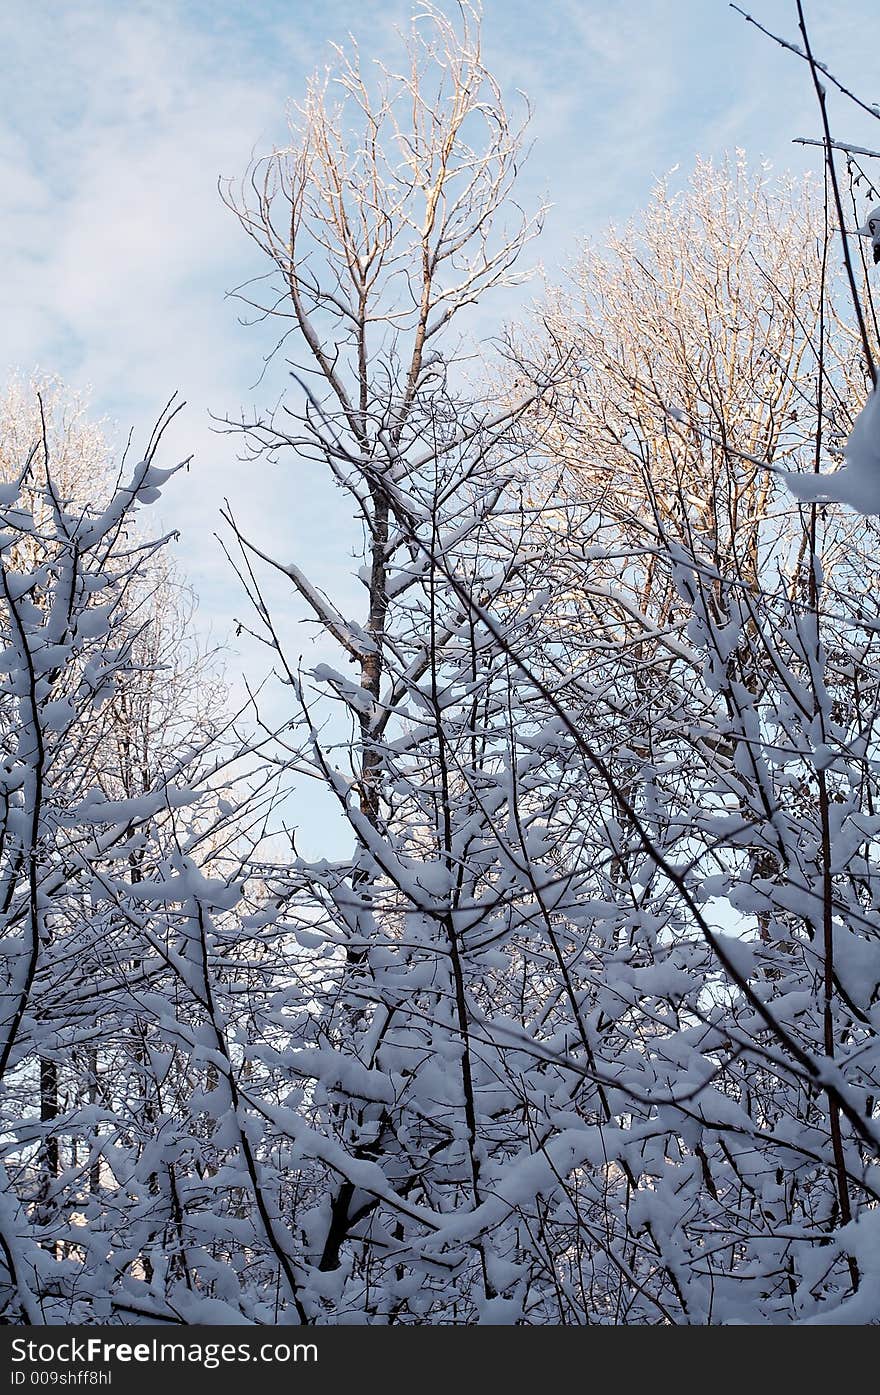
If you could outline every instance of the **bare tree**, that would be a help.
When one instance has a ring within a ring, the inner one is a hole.
[[[363,73],[358,53],[337,51],[336,65],[325,78],[314,77],[296,114],[291,145],[255,163],[238,191],[227,185],[226,198],[274,272],[238,293],[262,314],[287,322],[279,344],[300,351],[290,366],[303,398],[266,418],[242,424],[254,449],[272,452],[284,447],[323,466],[353,499],[368,539],[367,605],[363,625],[348,620],[292,567],[290,581],[327,631],[359,667],[361,685],[375,704],[382,686],[389,575],[396,549],[388,489],[405,485],[408,472],[432,458],[429,423],[438,388],[455,372],[454,321],[491,291],[520,279],[513,266],[541,220],[520,218],[505,227],[513,209],[509,197],[522,147],[522,131],[510,126],[497,85],[482,61],[478,13],[468,4],[461,6],[461,32],[434,6],[424,7],[412,28],[402,74],[381,68],[374,90]],[[376,762],[364,713],[360,777],[362,808],[373,823],[379,816]]]
[[[401,492],[466,548],[468,535],[477,538],[485,511],[484,464],[493,442],[526,404],[494,414],[489,403],[457,404],[451,395],[459,376],[460,343],[453,337],[458,320],[489,293],[521,278],[514,265],[541,222],[521,216],[509,198],[522,148],[522,130],[511,127],[496,83],[482,61],[479,14],[463,4],[458,27],[430,5],[413,22],[402,73],[379,68],[375,84],[365,78],[357,52],[339,52],[327,78],[313,80],[296,115],[292,145],[254,164],[238,193],[229,186],[226,198],[274,271],[240,293],[263,314],[287,321],[279,344],[298,347],[291,371],[301,395],[268,418],[241,424],[254,451],[284,451],[324,467],[355,503],[366,540],[362,578],[368,594],[363,619],[352,617],[318,591],[296,566],[271,562],[255,541],[238,536],[247,569],[260,558],[286,574],[313,614],[359,672],[361,696],[331,678],[359,725],[355,763],[361,815],[351,885],[355,913],[347,931],[346,957],[353,972],[365,965],[375,922],[372,883],[383,874],[373,861],[364,829],[383,830],[390,811],[384,742],[391,712],[413,681],[442,662],[437,646],[454,640],[454,626],[445,630],[445,641],[420,639],[408,674],[399,668],[401,634],[390,618],[397,612],[411,631],[414,611],[407,590],[417,591],[430,574],[394,508]],[[334,1270],[358,1210],[350,1180],[335,1195],[320,1268]]]

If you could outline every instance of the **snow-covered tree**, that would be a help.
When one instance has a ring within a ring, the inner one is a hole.
[[[833,470],[867,391],[863,340],[846,318],[846,296],[831,273],[831,219],[811,194],[750,179],[741,160],[733,171],[699,165],[689,187],[674,197],[661,186],[648,210],[601,253],[587,252],[571,289],[553,294],[544,321],[553,350],[564,340],[574,369],[564,389],[544,402],[533,451],[545,460],[543,485],[532,483],[550,556],[556,556],[557,627],[566,640],[566,667],[583,691],[580,729],[602,757],[620,855],[616,883],[645,912],[659,893],[670,917],[639,950],[645,971],[684,955],[697,973],[676,979],[645,1051],[642,1107],[664,1127],[663,1162],[689,1207],[665,1214],[667,1279],[681,1290],[663,1303],[682,1320],[796,1320],[834,1312],[845,1322],[870,1311],[859,1272],[873,1219],[877,1146],[873,1020],[859,993],[877,991],[873,901],[873,592],[876,588],[876,519],[839,509],[797,510],[778,467]],[[689,1058],[669,1028],[674,1021],[704,1059]],[[621,993],[619,972],[608,966],[603,991]],[[655,1049],[665,1064],[661,1078],[649,1074]],[[625,1224],[644,1213],[645,1199],[636,1197]],[[857,987],[847,975],[858,956]]]
[[[4,786],[0,831],[4,959],[0,1091],[3,1131],[2,1303],[8,1321],[100,1320],[130,1307],[118,1286],[155,1268],[148,1251],[156,1246],[163,1270],[178,1265],[180,1210],[172,1161],[162,1157],[163,1105],[194,1067],[180,1064],[174,1021],[179,937],[174,931],[175,877],[189,856],[205,868],[222,864],[229,820],[217,804],[230,744],[218,741],[218,713],[209,724],[191,700],[199,669],[187,673],[178,660],[186,635],[168,626],[183,615],[163,552],[168,539],[147,537],[139,517],[172,473],[153,463],[158,442],[114,484],[97,430],[54,411],[52,397],[35,402],[39,434],[29,445],[13,394],[5,403],[2,502],[3,681],[0,696]]]
[[[829,227],[799,190],[776,196],[744,173],[702,169],[688,204],[660,195],[640,226],[657,258],[621,239],[611,274],[583,276],[589,299],[580,318],[558,300],[492,408],[465,385],[446,342],[450,291],[432,308],[447,227],[436,211],[454,213],[450,264],[509,269],[514,243],[497,264],[481,239],[499,222],[498,177],[472,182],[498,148],[457,144],[476,42],[432,14],[419,21],[444,51],[439,75],[417,27],[411,68],[374,98],[343,59],[339,112],[312,93],[298,143],[259,166],[236,210],[280,277],[263,309],[284,314],[297,389],[274,418],[245,423],[253,449],[320,462],[355,501],[364,529],[365,616],[359,618],[238,531],[242,574],[294,705],[285,758],[300,776],[311,770],[335,796],[355,839],[352,860],[266,867],[275,905],[263,923],[296,939],[299,980],[267,1045],[264,1013],[254,1014],[249,1118],[266,1156],[291,1159],[269,1186],[287,1297],[302,1322],[637,1322],[788,1321],[857,1310],[865,1265],[859,1218],[872,1219],[876,1149],[870,1008],[835,965],[853,951],[870,978],[873,931],[864,889],[856,929],[851,887],[870,883],[870,746],[852,746],[870,713],[871,659],[855,638],[861,610],[820,573],[815,536],[792,508],[772,465],[804,463],[826,431],[833,449],[847,431],[860,349],[826,277]],[[261,566],[285,575],[341,651],[341,664],[302,671],[288,652],[260,580]],[[853,526],[828,519],[827,555],[851,579]],[[443,156],[438,193],[422,143],[427,116]],[[472,199],[442,197],[461,159]],[[329,696],[350,716],[351,737],[326,717]],[[452,79],[455,100],[441,109],[434,84]],[[834,764],[855,796],[844,813]],[[425,375],[425,343],[444,344]],[[855,645],[858,674],[839,662]]]
[[[246,724],[192,703],[178,595],[134,517],[167,481],[154,441],[125,484],[80,491],[57,480],[48,429],[1,453],[0,905],[6,961],[0,1043],[0,1301],[6,1321],[610,1325],[877,1321],[880,972],[876,518],[792,496],[783,473],[832,470],[875,371],[858,278],[831,274],[839,189],[831,175],[822,195],[703,163],[684,192],[659,189],[645,214],[546,298],[537,330],[505,333],[502,359],[473,371],[496,290],[512,284],[536,226],[511,201],[522,141],[482,60],[478,12],[463,4],[455,24],[428,6],[411,22],[404,69],[366,80],[354,53],[309,88],[288,147],[258,161],[228,200],[262,256],[245,297],[280,333],[292,383],[274,412],[233,423],[251,454],[331,478],[356,517],[358,610],[340,557],[335,595],[227,516],[231,551],[281,687],[283,715],[258,690]],[[350,840],[344,855],[307,856],[289,813],[319,786]],[[323,661],[306,663],[290,645],[290,615],[318,623]]]

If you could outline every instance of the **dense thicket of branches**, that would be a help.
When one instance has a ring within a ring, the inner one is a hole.
[[[152,446],[125,486],[88,491],[54,469],[52,432],[20,401],[2,460],[2,909],[7,969],[2,982],[0,1300],[5,1321],[577,1324],[878,1321],[880,891],[877,724],[880,707],[877,521],[834,506],[796,506],[777,469],[833,470],[871,381],[871,343],[853,319],[852,288],[869,305],[864,275],[836,276],[834,190],[752,177],[743,162],[699,166],[686,189],[659,188],[638,225],[589,250],[476,387],[465,336],[471,307],[513,281],[536,222],[509,210],[522,142],[482,61],[478,15],[464,5],[457,26],[429,6],[413,21],[404,71],[365,79],[355,55],[310,89],[288,147],[259,162],[227,198],[264,259],[245,298],[275,324],[291,370],[291,389],[273,414],[236,423],[250,450],[332,477],[360,526],[360,614],[229,522],[234,558],[288,707],[277,731],[255,705],[247,722],[220,721],[218,697],[185,662],[168,580],[132,517],[166,481]],[[319,783],[349,828],[350,857],[308,860],[282,828],[292,785],[301,800]],[[304,669],[268,599],[267,576],[290,583],[289,610],[316,620],[339,660]]]

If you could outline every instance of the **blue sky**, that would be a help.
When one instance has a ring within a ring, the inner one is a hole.
[[[241,607],[239,591],[213,537],[224,495],[253,534],[314,573],[329,590],[345,561],[348,531],[332,495],[291,467],[240,465],[231,440],[211,433],[209,412],[234,414],[242,404],[269,400],[272,381],[254,389],[268,341],[259,330],[239,327],[235,305],[223,293],[260,269],[251,246],[217,197],[216,178],[241,174],[251,155],[284,140],[286,101],[301,95],[307,74],[328,58],[328,41],[356,34],[364,56],[393,57],[412,6],[397,0],[249,0],[6,0],[0,6],[3,102],[0,112],[0,178],[5,208],[0,230],[0,296],[4,308],[0,367],[57,371],[76,387],[90,386],[95,408],[144,441],[158,409],[176,388],[191,404],[174,432],[173,451],[195,455],[194,467],[162,503],[164,524],[182,529],[179,555],[201,598],[203,624],[222,636]],[[719,157],[736,147],[780,170],[815,167],[817,155],[792,144],[793,137],[818,135],[819,124],[807,68],[759,34],[721,0],[484,0],[485,56],[513,106],[521,88],[534,106],[533,149],[519,193],[527,207],[546,195],[554,204],[537,254],[552,278],[583,240],[638,213],[655,180],[677,164],[685,175],[697,155]],[[880,101],[880,12],[871,0],[806,0],[815,50],[868,101]],[[769,27],[796,36],[795,0],[753,0],[746,8]],[[835,106],[835,134],[876,147],[880,124]],[[521,297],[495,306],[499,319],[522,310]]]

